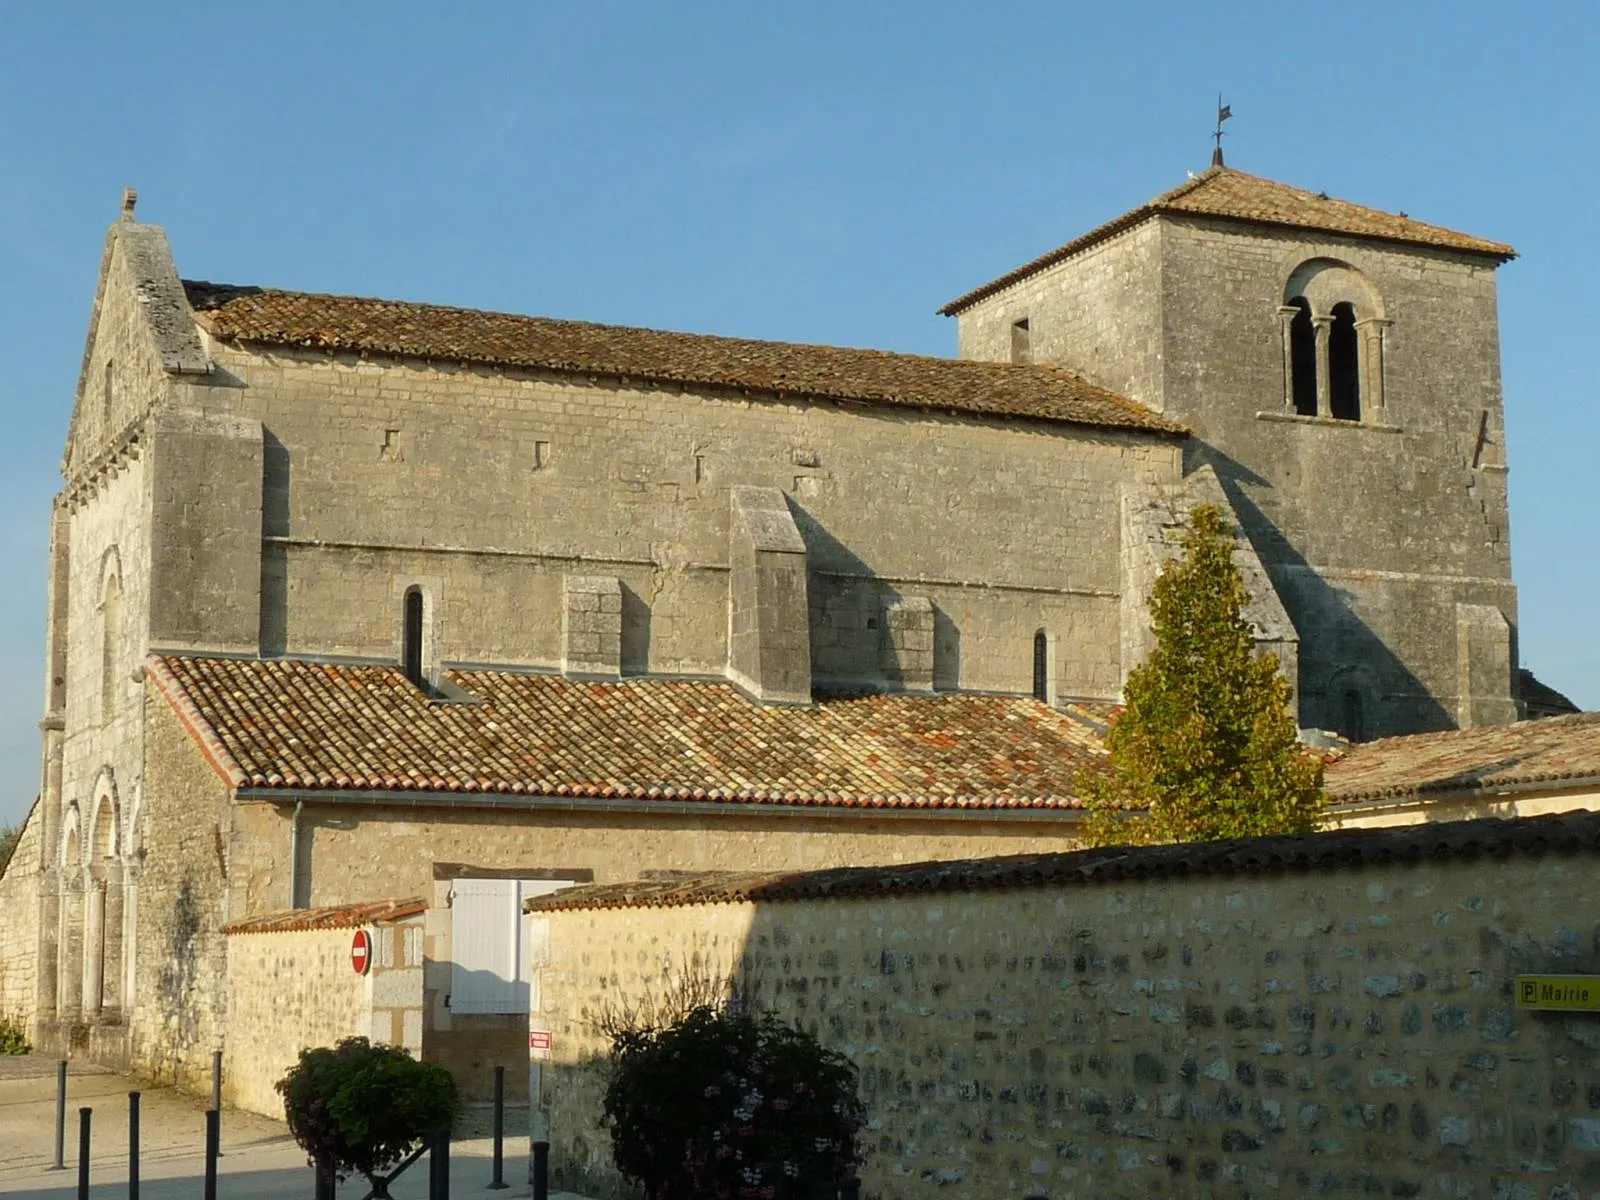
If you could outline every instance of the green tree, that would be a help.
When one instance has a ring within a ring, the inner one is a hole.
[[[1241,614],[1249,598],[1233,559],[1233,537],[1219,507],[1197,507],[1181,540],[1181,555],[1166,566],[1153,588],[1149,604],[1156,644],[1147,662],[1130,673],[1125,689],[1125,704],[1106,736],[1109,758],[1100,770],[1086,774],[1080,786],[1091,811],[1088,840],[1095,845],[1195,841],[1305,832],[1318,828],[1323,817],[1322,762],[1298,743],[1288,684],[1277,674],[1276,656],[1255,654],[1250,627]]]

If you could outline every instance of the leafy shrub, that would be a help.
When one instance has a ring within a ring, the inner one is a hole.
[[[813,1036],[768,1017],[758,1018],[724,1007],[702,1004],[668,1027],[614,1031],[611,1068],[604,1100],[605,1120],[611,1131],[614,1161],[621,1173],[642,1186],[649,1200],[810,1200],[850,1176],[862,1160],[858,1138],[865,1121],[853,1065],[841,1054],[823,1048]]]
[[[0,1015],[0,1055],[23,1055],[31,1053],[32,1047],[26,1036],[26,1025],[24,1021]]]
[[[274,1085],[284,1099],[286,1117],[293,1136],[318,1169],[341,1178],[358,1171],[377,1184],[375,1177],[401,1161],[432,1131],[448,1126],[457,1110],[458,1096],[454,1079],[441,1067],[416,1061],[402,1048],[369,1042],[364,1036],[344,1039],[335,1046],[303,1049],[296,1064]]]

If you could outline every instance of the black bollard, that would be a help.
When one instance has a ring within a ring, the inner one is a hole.
[[[450,1188],[450,1132],[448,1128],[435,1131],[430,1151],[429,1200],[449,1200]]]
[[[204,1200],[217,1200],[217,1159],[220,1147],[220,1113],[213,1109],[206,1112],[204,1188],[203,1192]]]
[[[220,1119],[222,1092],[222,1069],[223,1051],[215,1050],[212,1055],[212,1109],[217,1112],[219,1124]],[[221,1156],[219,1135],[219,1144],[216,1156]]]
[[[88,1200],[89,1196],[91,1124],[92,1108],[82,1106],[80,1113],[77,1200]]]
[[[132,1091],[128,1094],[129,1102],[129,1167],[128,1190],[129,1200],[139,1200],[140,1190],[140,1107],[141,1094],[137,1091]]]
[[[549,1158],[550,1144],[546,1141],[536,1141],[533,1145],[532,1190],[533,1200],[548,1200],[549,1190]]]
[[[58,1060],[58,1081],[56,1115],[55,1152],[55,1161],[50,1170],[65,1170],[64,1155],[66,1112],[67,1074],[68,1065],[67,1060]]]
[[[495,1066],[494,1071],[493,1096],[493,1141],[492,1180],[488,1186],[489,1190],[506,1189],[509,1185],[504,1181],[503,1170],[504,1098],[505,1066]]]

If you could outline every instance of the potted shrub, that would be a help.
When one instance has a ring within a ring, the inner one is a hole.
[[[284,1099],[286,1117],[293,1137],[306,1152],[321,1181],[338,1180],[357,1172],[368,1177],[374,1197],[388,1197],[389,1170],[418,1153],[429,1134],[449,1127],[459,1103],[455,1080],[443,1068],[417,1061],[404,1049],[353,1036],[330,1047],[302,1049],[297,1062],[274,1086]]]

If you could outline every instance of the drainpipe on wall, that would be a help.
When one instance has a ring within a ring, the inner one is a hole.
[[[290,865],[289,880],[290,894],[288,907],[292,910],[300,907],[299,896],[300,854],[299,850],[300,832],[300,824],[304,801],[298,800],[291,816],[290,845]]]

